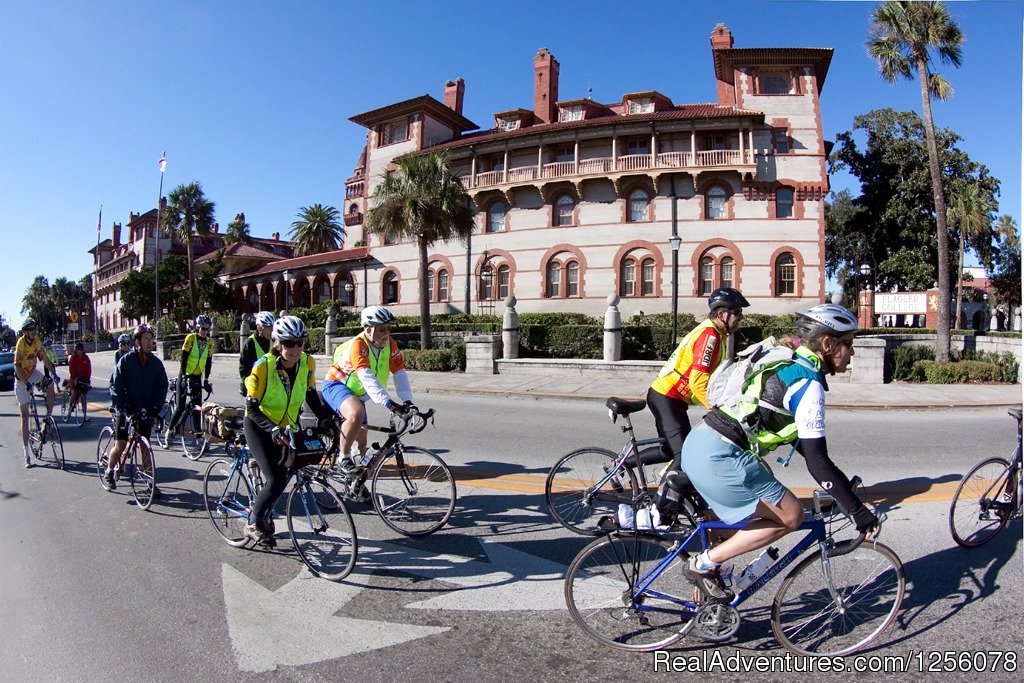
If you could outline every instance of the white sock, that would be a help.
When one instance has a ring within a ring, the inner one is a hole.
[[[696,568],[701,571],[705,571],[713,569],[719,565],[710,560],[708,553],[708,551],[704,551],[696,557]]]

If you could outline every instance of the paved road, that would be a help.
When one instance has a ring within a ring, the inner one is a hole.
[[[622,438],[595,403],[431,394],[430,401],[439,411],[437,426],[416,437],[415,443],[438,449],[460,471],[459,502],[451,527],[418,542],[394,536],[372,513],[355,515],[362,546],[356,573],[341,586],[310,577],[287,548],[272,552],[239,551],[220,543],[204,515],[199,492],[204,462],[192,463],[174,453],[157,451],[165,498],[148,513],[137,510],[126,492],[103,493],[90,465],[99,421],[81,428],[63,427],[69,471],[21,468],[14,395],[0,393],[0,597],[8,614],[0,626],[0,674],[5,680],[198,679],[267,680],[392,680],[412,676],[435,680],[620,680],[652,673],[653,655],[620,653],[590,642],[568,618],[561,595],[561,574],[585,542],[552,525],[539,494],[544,473],[557,455],[585,443],[617,447]],[[883,539],[904,559],[911,586],[897,625],[876,653],[890,655],[919,651],[1021,650],[1021,523],[985,548],[969,552],[953,545],[945,525],[951,484],[984,453],[1007,451],[1014,437],[1012,421],[999,409],[951,411],[831,411],[830,442],[841,464],[876,486],[876,500],[890,515]],[[715,651],[753,662],[758,655],[783,655],[769,632],[768,608],[778,582],[749,602],[737,640],[712,650],[691,636],[672,652],[686,656]],[[778,472],[795,489],[812,485],[798,465]],[[215,397],[230,403],[232,383],[223,380]],[[650,434],[654,426],[643,416],[637,429]],[[985,680],[1019,680],[1001,671]]]

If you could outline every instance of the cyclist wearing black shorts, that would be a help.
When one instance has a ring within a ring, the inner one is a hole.
[[[254,363],[269,351],[271,340],[272,327],[276,319],[274,314],[269,311],[260,311],[256,316],[255,320],[256,330],[242,344],[239,357],[239,372],[241,380],[241,393],[244,398],[246,394],[245,380],[249,377]]]
[[[182,347],[181,362],[177,384],[177,403],[167,427],[167,438],[177,430],[187,406],[197,406],[201,404],[203,389],[211,394],[212,388],[209,379],[212,368],[213,343],[209,336],[212,325],[210,317],[206,315],[198,315],[194,322],[196,331],[186,336]]]
[[[244,432],[250,453],[263,472],[265,483],[253,503],[249,522],[243,530],[246,536],[261,545],[274,546],[273,506],[288,482],[288,473],[283,463],[283,447],[287,442],[287,428],[297,426],[299,409],[305,401],[320,420],[320,429],[333,435],[335,442],[338,437],[332,411],[323,402],[315,386],[315,360],[302,350],[309,333],[303,321],[293,316],[284,316],[273,324],[270,352],[256,361],[246,382],[247,393]]]

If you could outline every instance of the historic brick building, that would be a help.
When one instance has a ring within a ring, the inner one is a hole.
[[[680,310],[702,313],[706,295],[718,285],[740,287],[757,312],[782,313],[825,299],[824,246],[827,144],[822,133],[820,98],[833,50],[814,48],[734,48],[731,32],[720,23],[711,34],[714,103],[678,104],[659,91],[628,92],[618,101],[602,104],[589,99],[559,100],[559,61],[543,47],[533,61],[534,102],[532,108],[503,108],[484,132],[462,115],[466,84],[460,79],[445,83],[444,102],[425,95],[353,116],[351,120],[367,128],[367,143],[346,186],[344,212],[350,239],[364,239],[370,252],[350,255],[373,269],[324,262],[311,265],[301,282],[320,276],[331,281],[323,293],[334,291],[334,280],[349,282],[371,303],[386,302],[401,313],[417,313],[419,265],[415,243],[389,243],[359,230],[373,190],[401,155],[439,149],[447,152],[478,212],[477,227],[468,246],[457,241],[433,246],[427,276],[436,312],[471,310],[502,310],[502,299],[515,294],[520,311],[576,311],[601,314],[609,294],[618,293],[623,314],[671,310],[673,217],[677,228]]]

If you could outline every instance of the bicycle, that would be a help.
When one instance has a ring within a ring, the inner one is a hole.
[[[52,414],[40,419],[37,409],[35,395],[35,387],[29,382],[26,386],[29,394],[29,411],[30,415],[29,428],[29,447],[36,459],[42,461],[46,459],[46,451],[45,446],[49,444],[53,462],[62,471],[65,467],[65,457],[62,439],[55,420]],[[47,377],[39,383],[41,389],[46,389],[53,380]]]
[[[286,519],[290,537],[297,553],[313,574],[332,581],[341,581],[354,569],[358,548],[358,542],[353,521],[341,497],[320,473],[320,467],[298,466],[289,471],[289,477],[295,476],[295,481],[286,499]],[[204,505],[212,524],[222,539],[233,547],[245,547],[250,541],[243,531],[250,518],[252,503],[263,484],[261,473],[251,457],[242,432],[242,417],[227,419],[225,425],[235,433],[224,446],[231,457],[215,460],[208,467],[203,480]]]
[[[628,441],[618,454],[601,447],[587,447],[576,450],[562,457],[549,471],[545,484],[545,500],[551,516],[566,529],[580,535],[592,535],[601,533],[595,522],[603,516],[615,514],[620,504],[626,503],[637,509],[651,506],[653,498],[645,469],[640,463],[658,464],[669,461],[660,449],[665,440],[661,438],[637,440],[629,415],[646,409],[646,400],[611,397],[605,402],[613,425],[622,416],[624,424],[619,429],[628,435]],[[694,525],[694,518],[704,507],[703,501],[692,487],[681,495],[682,513]],[[636,465],[626,465],[628,459]]]
[[[852,540],[836,541],[833,536],[849,523],[832,524],[837,507],[830,495],[817,491],[813,500],[813,517],[799,527],[808,533],[789,551],[727,603],[694,600],[693,587],[682,577],[689,555],[684,549],[699,538],[701,549],[709,547],[709,532],[716,529],[741,529],[747,523],[730,524],[700,520],[689,536],[671,533],[614,531],[588,545],[575,557],[566,574],[564,591],[569,612],[577,625],[598,642],[624,650],[648,651],[669,646],[696,629],[702,638],[715,643],[729,639],[738,631],[741,619],[738,607],[800,556],[805,556],[783,580],[772,605],[771,622],[774,635],[786,649],[801,655],[846,655],[861,649],[877,639],[894,620],[905,594],[906,583],[901,560],[892,550],[875,540],[865,543],[864,532]]]
[[[1011,462],[1001,457],[993,457],[982,461],[963,477],[957,488],[951,503],[949,513],[949,527],[955,542],[964,547],[971,548],[983,545],[991,540],[1004,528],[1011,519],[1020,519],[1022,515],[1022,408],[1012,408],[1007,413],[1016,419],[1018,435],[1016,448]]]
[[[342,484],[351,498],[363,489],[365,480],[370,479],[370,497],[374,509],[387,526],[398,533],[411,537],[421,537],[434,533],[448,522],[454,510],[457,494],[455,481],[450,469],[440,456],[428,449],[406,446],[401,441],[402,435],[419,433],[425,429],[428,420],[432,421],[435,411],[431,409],[422,413],[412,406],[407,414],[399,416],[392,413],[389,427],[367,426],[368,429],[388,434],[384,444],[372,443],[373,454],[356,472],[346,473],[333,468],[328,471],[328,476]]]
[[[182,416],[174,435],[177,439],[184,454],[189,459],[195,461],[202,458],[210,444],[202,428],[202,403],[209,399],[213,391],[207,391],[205,397],[201,397],[199,402],[192,402],[190,396],[185,399],[190,403],[191,419],[191,426],[189,416]],[[164,427],[169,422],[176,403],[177,381],[175,377],[169,381],[168,389],[169,397],[161,411],[161,426]],[[161,429],[158,441],[163,448],[169,448],[173,442],[171,436],[167,434],[165,429]],[[188,391],[187,381],[183,391]],[[169,406],[170,412],[164,414]]]
[[[83,396],[83,388],[87,391],[89,386],[84,380],[80,381],[79,390],[79,394],[72,403],[73,393],[71,379],[65,379],[62,384],[62,389],[60,393],[61,407],[61,420],[66,423],[72,422],[80,426],[84,420],[84,416],[83,412],[79,410],[79,405]]]
[[[164,450],[169,449],[171,442],[166,431],[166,426],[170,419],[173,413],[175,403],[177,387],[177,378],[170,378],[168,384],[168,394],[158,413],[154,418],[154,424],[153,428],[156,433],[156,441]]]
[[[127,444],[121,456],[120,468],[116,476],[118,480],[130,471],[129,480],[134,500],[139,508],[148,511],[156,497],[155,456],[148,439],[139,432],[140,425],[149,419],[145,409],[128,417],[128,435]],[[108,490],[103,479],[109,462],[109,452],[116,443],[116,415],[109,424],[100,431],[97,443],[96,470],[103,488]]]

